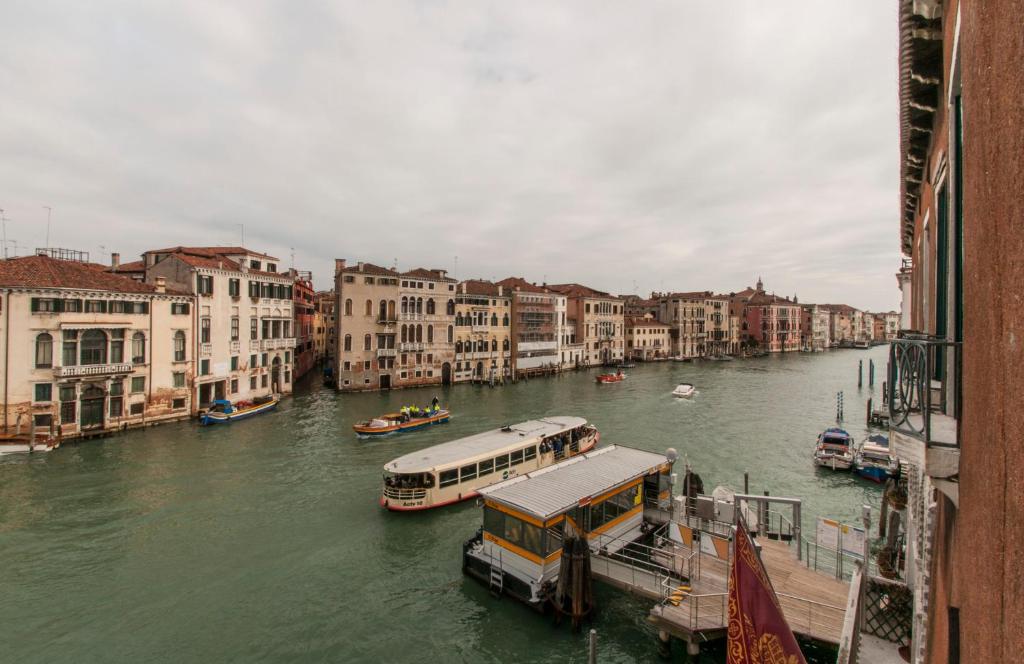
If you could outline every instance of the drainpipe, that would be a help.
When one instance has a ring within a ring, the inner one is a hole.
[[[146,403],[143,410],[143,427],[145,427],[147,406],[152,402],[153,378],[154,373],[153,369],[155,361],[154,349],[155,345],[155,332],[153,322],[153,312],[156,302],[155,298],[151,297],[149,309],[149,353],[148,357],[149,363],[149,375],[147,379],[147,396]]]
[[[4,292],[6,296],[1,304],[5,305],[4,353],[4,433],[7,433],[8,423],[8,410],[9,406],[8,401],[9,365],[9,346],[10,324],[10,288]]]

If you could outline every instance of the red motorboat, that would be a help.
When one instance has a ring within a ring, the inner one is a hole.
[[[619,382],[623,381],[627,376],[621,370],[613,374],[601,374],[596,377],[596,381],[599,383],[612,383]]]

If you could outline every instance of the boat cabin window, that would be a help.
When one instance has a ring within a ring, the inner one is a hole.
[[[495,470],[501,470],[509,468],[509,455],[506,454],[496,457],[494,461],[494,466]]]
[[[464,466],[460,469],[460,480],[462,482],[476,478],[477,474],[477,464],[471,464]]]
[[[441,488],[453,485],[458,483],[458,469],[450,469],[448,470],[444,470],[440,472],[440,476],[439,486]]]
[[[539,556],[543,556],[542,540],[544,533],[544,529],[522,520],[514,516],[485,505],[484,512],[484,531],[489,533],[507,542]]]
[[[524,450],[516,450],[511,453],[511,465],[518,465],[523,463],[524,457]]]
[[[494,468],[494,459],[487,459],[479,462],[478,476],[482,477],[489,474],[493,472]]]
[[[563,530],[562,531],[564,520],[547,528],[544,535],[545,539],[544,552],[545,557],[561,549],[562,548]]]
[[[413,474],[386,474],[384,480],[386,486],[403,489],[421,489],[433,488],[434,484],[434,475],[431,473],[417,473]]]
[[[536,458],[537,449],[536,446],[530,446],[524,450],[524,460],[532,460]]]
[[[590,519],[589,530],[593,531],[621,516],[640,504],[640,485],[638,484],[611,496],[599,503],[590,505]]]

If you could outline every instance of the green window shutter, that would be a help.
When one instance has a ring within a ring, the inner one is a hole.
[[[31,298],[31,303],[30,308],[31,312],[38,312],[39,310],[39,298]]]

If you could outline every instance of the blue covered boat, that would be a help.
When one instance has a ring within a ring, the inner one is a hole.
[[[246,402],[235,404],[227,400],[216,400],[209,409],[200,416],[200,424],[207,425],[229,422],[261,414],[275,409],[279,402],[279,398],[275,396],[259,398],[250,403]]]
[[[855,454],[854,467],[856,474],[876,482],[883,483],[890,477],[896,475],[898,470],[898,462],[890,451],[888,438],[880,434],[874,434],[865,439]]]

